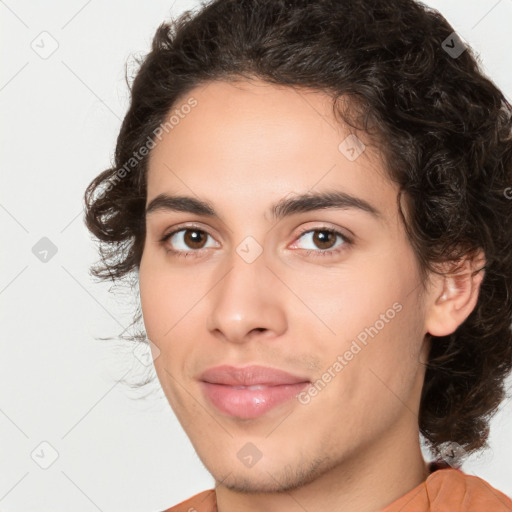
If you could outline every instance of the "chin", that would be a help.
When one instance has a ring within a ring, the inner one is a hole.
[[[272,464],[265,464],[263,458],[252,467],[242,468],[238,459],[233,461],[220,472],[214,469],[209,471],[219,484],[233,491],[244,493],[265,493],[288,492],[306,485],[312,482],[332,467],[334,461],[328,457],[304,462],[295,461],[291,463],[286,463],[275,459]]]

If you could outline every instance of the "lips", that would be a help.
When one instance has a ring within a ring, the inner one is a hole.
[[[268,367],[254,366],[239,368],[224,365],[209,369],[200,376],[202,391],[209,402],[220,412],[229,416],[245,419],[255,419],[282,404],[289,401],[311,383],[306,377],[293,375],[284,371]]]
[[[307,377],[293,375],[285,371],[269,367],[259,366],[255,365],[244,367],[235,367],[227,365],[223,365],[208,369],[200,376],[200,380],[215,384],[221,384],[229,386],[271,386],[296,384],[310,381]]]

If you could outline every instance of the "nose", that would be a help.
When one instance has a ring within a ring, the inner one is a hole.
[[[218,283],[208,295],[208,310],[206,324],[207,328],[211,334],[233,343],[243,343],[262,333],[272,338],[281,335],[287,328],[285,288],[273,272],[268,267],[264,252],[252,262],[246,261],[235,252],[229,269],[225,270]]]

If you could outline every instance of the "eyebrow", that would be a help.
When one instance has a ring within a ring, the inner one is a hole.
[[[273,220],[279,220],[292,215],[323,209],[355,209],[366,213],[378,220],[384,219],[382,213],[374,206],[365,200],[341,191],[328,191],[317,193],[308,193],[289,198],[285,198],[272,205],[269,210]],[[216,211],[211,203],[194,197],[171,195],[163,193],[155,197],[148,205],[146,209],[146,215],[159,211],[173,211],[186,212],[220,220],[221,216]]]

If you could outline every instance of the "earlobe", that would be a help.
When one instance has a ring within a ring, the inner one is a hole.
[[[484,266],[486,262],[484,254],[481,249],[473,259],[464,259],[464,264],[455,273],[447,273],[442,276],[435,276],[434,283],[431,288],[429,294],[428,308],[425,314],[425,332],[435,336],[445,336],[451,334],[464,322],[474,309],[478,299],[480,287],[485,274]]]

